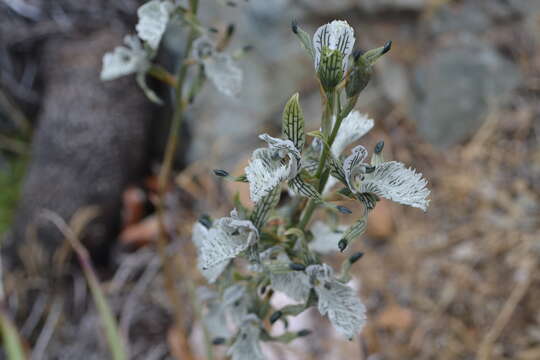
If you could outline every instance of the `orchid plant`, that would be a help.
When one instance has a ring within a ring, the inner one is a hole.
[[[316,307],[345,338],[351,339],[360,333],[366,322],[366,310],[354,289],[348,285],[351,266],[363,256],[360,252],[350,254],[338,272],[322,261],[322,255],[345,250],[366,230],[367,218],[381,197],[426,211],[429,204],[427,182],[421,174],[399,162],[383,160],[383,141],[376,145],[369,161],[367,149],[357,144],[346,157],[343,152],[373,128],[374,121],[354,109],[360,94],[370,81],[375,62],[391,49],[391,42],[366,52],[354,50],[355,37],[353,28],[346,21],[334,21],[320,27],[312,37],[293,21],[292,30],[312,60],[320,87],[323,108],[319,130],[307,133],[299,95],[294,93],[283,109],[281,137],[258,135],[267,145],[254,151],[244,173],[234,177],[224,170],[214,170],[214,174],[227,180],[248,183],[253,208],[247,208],[236,196],[230,216],[214,219],[204,214],[193,226],[192,239],[198,251],[198,267],[213,288],[201,287],[197,296],[206,306],[202,322],[214,345],[228,345],[227,354],[234,360],[257,360],[265,358],[260,345],[261,341],[278,341],[287,343],[297,338],[309,335],[309,330],[272,335],[271,328],[278,320],[288,325],[288,318],[299,314],[311,307]],[[171,0],[150,0],[138,9],[137,35],[125,36],[125,44],[104,55],[101,77],[104,82],[135,73],[137,82],[151,101],[158,103],[164,102],[146,83],[146,76],[153,76],[175,89],[175,110],[165,157],[160,176],[160,199],[164,197],[183,112],[208,78],[223,95],[237,96],[241,89],[243,73],[236,63],[238,57],[223,51],[232,33],[231,28],[220,38],[196,18],[198,0],[190,0],[187,7]],[[190,28],[184,58],[175,76],[156,63],[156,56],[166,30],[173,21]],[[360,217],[347,226],[338,224],[338,214],[353,214],[348,208],[334,203],[337,196],[345,200],[359,202],[364,210]],[[271,300],[276,291],[286,294],[294,303],[279,309],[272,308]],[[165,232],[162,228],[159,244],[165,267]],[[311,221],[316,209],[325,209],[319,220]],[[159,217],[163,223],[163,201],[158,201]],[[188,77],[188,72],[194,66],[198,72]]]
[[[214,220],[205,215],[193,226],[192,239],[198,251],[198,267],[214,289],[203,288],[199,294],[206,304],[206,315],[203,322],[207,332],[211,334],[214,344],[226,344],[232,360],[256,360],[265,358],[261,349],[260,341],[276,341],[287,342],[309,334],[308,330],[272,335],[270,327],[278,321],[288,323],[287,317],[295,316],[314,306],[328,319],[339,333],[350,340],[360,333],[366,322],[366,310],[354,289],[349,286],[351,266],[362,257],[362,253],[353,253],[343,262],[339,273],[322,261],[321,255],[337,251],[345,252],[366,229],[367,218],[381,197],[426,211],[429,204],[427,182],[421,174],[397,161],[385,161],[383,154],[384,142],[377,143],[369,160],[367,148],[355,145],[347,156],[342,155],[345,149],[356,142],[374,126],[374,121],[354,109],[360,94],[369,82],[375,62],[391,49],[391,42],[365,53],[354,49],[355,38],[353,29],[346,21],[334,21],[320,27],[312,37],[293,22],[292,29],[313,61],[320,85],[323,108],[319,130],[306,133],[303,113],[298,94],[294,93],[283,109],[281,138],[263,134],[258,137],[268,145],[254,150],[244,174],[234,176],[223,170],[214,170],[215,175],[231,181],[247,182],[254,207],[250,210],[236,198],[235,205],[229,216]],[[332,203],[336,196],[349,201],[359,202],[363,209],[362,215],[348,226],[337,224],[337,213],[351,214],[348,208]],[[272,309],[271,300],[275,292],[282,292],[295,302],[280,309]],[[322,219],[311,222],[315,209],[325,209]],[[288,193],[281,192],[286,185]]]

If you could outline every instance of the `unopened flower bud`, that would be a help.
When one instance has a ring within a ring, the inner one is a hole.
[[[363,257],[364,253],[362,252],[357,252],[349,257],[349,261],[351,265],[358,261],[359,259]]]
[[[348,244],[348,240],[346,239],[341,239],[338,243],[338,247],[340,251],[341,252],[342,252],[347,248]]]
[[[289,266],[290,269],[296,271],[304,271],[306,269],[305,265],[298,263],[290,263]]]
[[[282,317],[283,314],[282,311],[280,311],[278,310],[271,315],[269,320],[271,324],[273,324]]]

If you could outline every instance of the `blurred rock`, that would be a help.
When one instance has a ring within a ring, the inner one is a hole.
[[[427,5],[428,1],[426,0],[363,0],[361,1],[357,1],[357,7],[363,11],[374,13],[376,12],[389,11],[420,11]]]
[[[459,6],[453,6],[449,4],[443,5],[436,10],[434,14],[429,20],[429,27],[431,32],[437,35],[444,33],[451,33],[468,32],[477,33],[487,30],[491,24],[491,20],[487,13],[481,10],[476,2],[466,2]]]
[[[65,237],[49,222],[40,217],[41,210],[46,209],[56,212],[68,222],[77,210],[92,205],[99,206],[100,216],[85,229],[82,239],[100,264],[107,262],[109,249],[118,232],[121,221],[122,192],[129,183],[138,181],[147,167],[148,133],[152,118],[152,108],[131,76],[104,83],[99,78],[102,55],[121,42],[122,34],[107,29],[81,37],[59,38],[47,42],[43,51],[43,74],[45,86],[42,107],[32,145],[31,159],[11,234],[7,239],[9,259],[14,261],[25,243],[40,243],[47,252],[47,256],[52,256]],[[35,231],[34,236],[29,236],[29,228]]]
[[[389,201],[385,199],[381,199],[377,204],[374,209],[370,214],[368,218],[368,222],[367,233],[370,236],[381,239],[385,239],[391,237],[395,232],[395,224],[392,216],[392,212],[391,205]]]
[[[399,63],[393,61],[386,58],[383,58],[378,61],[376,72],[376,78],[379,85],[380,86],[384,96],[394,104],[399,104],[404,102],[410,86],[406,73],[405,67]]]
[[[473,45],[456,46],[435,51],[432,56],[416,67],[416,86],[413,103],[411,107],[411,117],[416,120],[418,132],[431,143],[442,148],[450,146],[462,141],[475,132],[481,125],[487,110],[497,99],[506,95],[516,87],[520,80],[520,74],[516,65],[505,59],[490,47],[477,43]]]

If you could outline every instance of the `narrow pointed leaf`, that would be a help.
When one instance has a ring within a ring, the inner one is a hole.
[[[257,202],[253,211],[250,218],[255,227],[260,230],[264,225],[268,219],[271,212],[275,207],[279,201],[281,193],[281,187],[278,185],[268,192],[267,195],[263,196],[259,202]]]
[[[282,130],[283,136],[293,142],[296,148],[300,151],[303,149],[305,142],[304,119],[303,112],[299,102],[299,96],[296,92],[287,103],[284,109],[282,119]]]

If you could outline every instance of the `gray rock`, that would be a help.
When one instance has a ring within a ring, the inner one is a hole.
[[[360,10],[373,13],[385,11],[421,11],[427,4],[428,0],[364,0],[362,1],[357,1],[357,6]]]
[[[478,3],[474,2],[467,2],[460,6],[453,6],[446,4],[437,9],[437,10],[429,22],[429,26],[430,30],[433,34],[438,35],[445,33],[467,32],[474,33],[479,33],[488,29],[491,24],[491,19],[487,13],[481,9]]]
[[[448,147],[465,139],[477,130],[481,125],[488,107],[501,97],[507,94],[518,85],[520,78],[519,71],[515,65],[502,57],[491,48],[479,45],[469,45],[449,48],[435,52],[433,56],[417,66],[416,73],[416,91],[411,116],[417,120],[417,129],[422,136],[434,145],[441,147]]]

